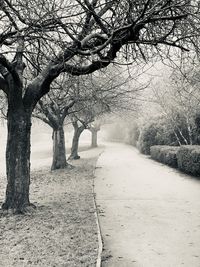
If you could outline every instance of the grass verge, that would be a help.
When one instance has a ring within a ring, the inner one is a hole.
[[[91,157],[84,158],[77,161],[72,161],[75,168],[71,169],[60,170],[52,172],[46,168],[32,172],[31,197],[32,203],[36,204],[37,208],[33,213],[24,215],[14,215],[1,213],[0,222],[0,266],[4,267],[19,266],[19,267],[26,266],[48,267],[95,266],[98,250],[97,228],[95,219],[92,189],[93,173],[98,156],[101,151],[97,149],[95,153],[91,153]],[[1,179],[0,184],[1,188],[5,186],[5,180]],[[0,198],[3,199],[5,190],[1,190],[0,194]]]

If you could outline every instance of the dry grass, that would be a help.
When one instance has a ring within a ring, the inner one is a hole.
[[[31,197],[33,203],[37,205],[37,209],[33,213],[24,215],[18,215],[2,214],[0,220],[0,267],[7,267],[15,266],[19,267],[26,266],[48,267],[95,266],[98,248],[95,216],[94,211],[92,190],[93,172],[96,160],[100,150],[96,150],[95,156],[93,152],[92,158],[87,158],[74,162],[75,168],[51,172],[46,168],[32,173]],[[1,179],[0,187],[5,187],[5,181]],[[3,201],[4,190],[1,190],[0,197]]]

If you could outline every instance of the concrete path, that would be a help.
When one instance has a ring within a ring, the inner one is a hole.
[[[104,152],[100,157],[97,164],[95,183],[95,190],[97,198],[97,203],[100,211],[99,215],[105,250],[103,258],[102,266],[111,267],[183,267],[200,267],[200,181],[154,161],[140,154],[133,147],[122,144],[114,143],[107,145]]]

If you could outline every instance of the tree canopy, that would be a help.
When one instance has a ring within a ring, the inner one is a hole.
[[[158,53],[162,56],[168,52],[168,47],[176,47],[180,48],[184,51],[189,49],[196,38],[197,34],[197,28],[194,23],[198,18],[198,6],[196,1],[180,0],[173,1],[169,0],[155,1],[157,0],[145,0],[139,1],[125,0],[121,1],[117,0],[113,1],[99,0],[80,0],[48,1],[38,0],[34,1],[22,0],[5,0],[1,1],[0,18],[0,43],[1,47],[0,62],[1,66],[0,71],[4,79],[1,76],[1,88],[6,91],[8,81],[6,75],[10,73],[15,82],[24,83],[21,78],[24,68],[29,69],[28,78],[30,79],[30,69],[34,70],[35,78],[32,82],[31,88],[27,87],[26,93],[24,95],[24,103],[27,105],[35,105],[39,98],[49,90],[50,83],[62,72],[66,72],[76,75],[87,74],[99,69],[107,66],[115,60],[119,51],[123,52],[121,58],[129,59],[135,61],[141,58],[146,59]],[[167,47],[162,50],[162,44]]]

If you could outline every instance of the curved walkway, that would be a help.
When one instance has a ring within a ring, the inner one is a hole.
[[[133,148],[127,145],[116,143],[111,144],[107,144],[104,152],[100,157],[97,164],[95,183],[95,190],[99,214],[101,228],[104,242],[105,253],[103,256],[102,266],[113,267],[188,267],[200,267],[200,181],[154,161],[140,154]]]

